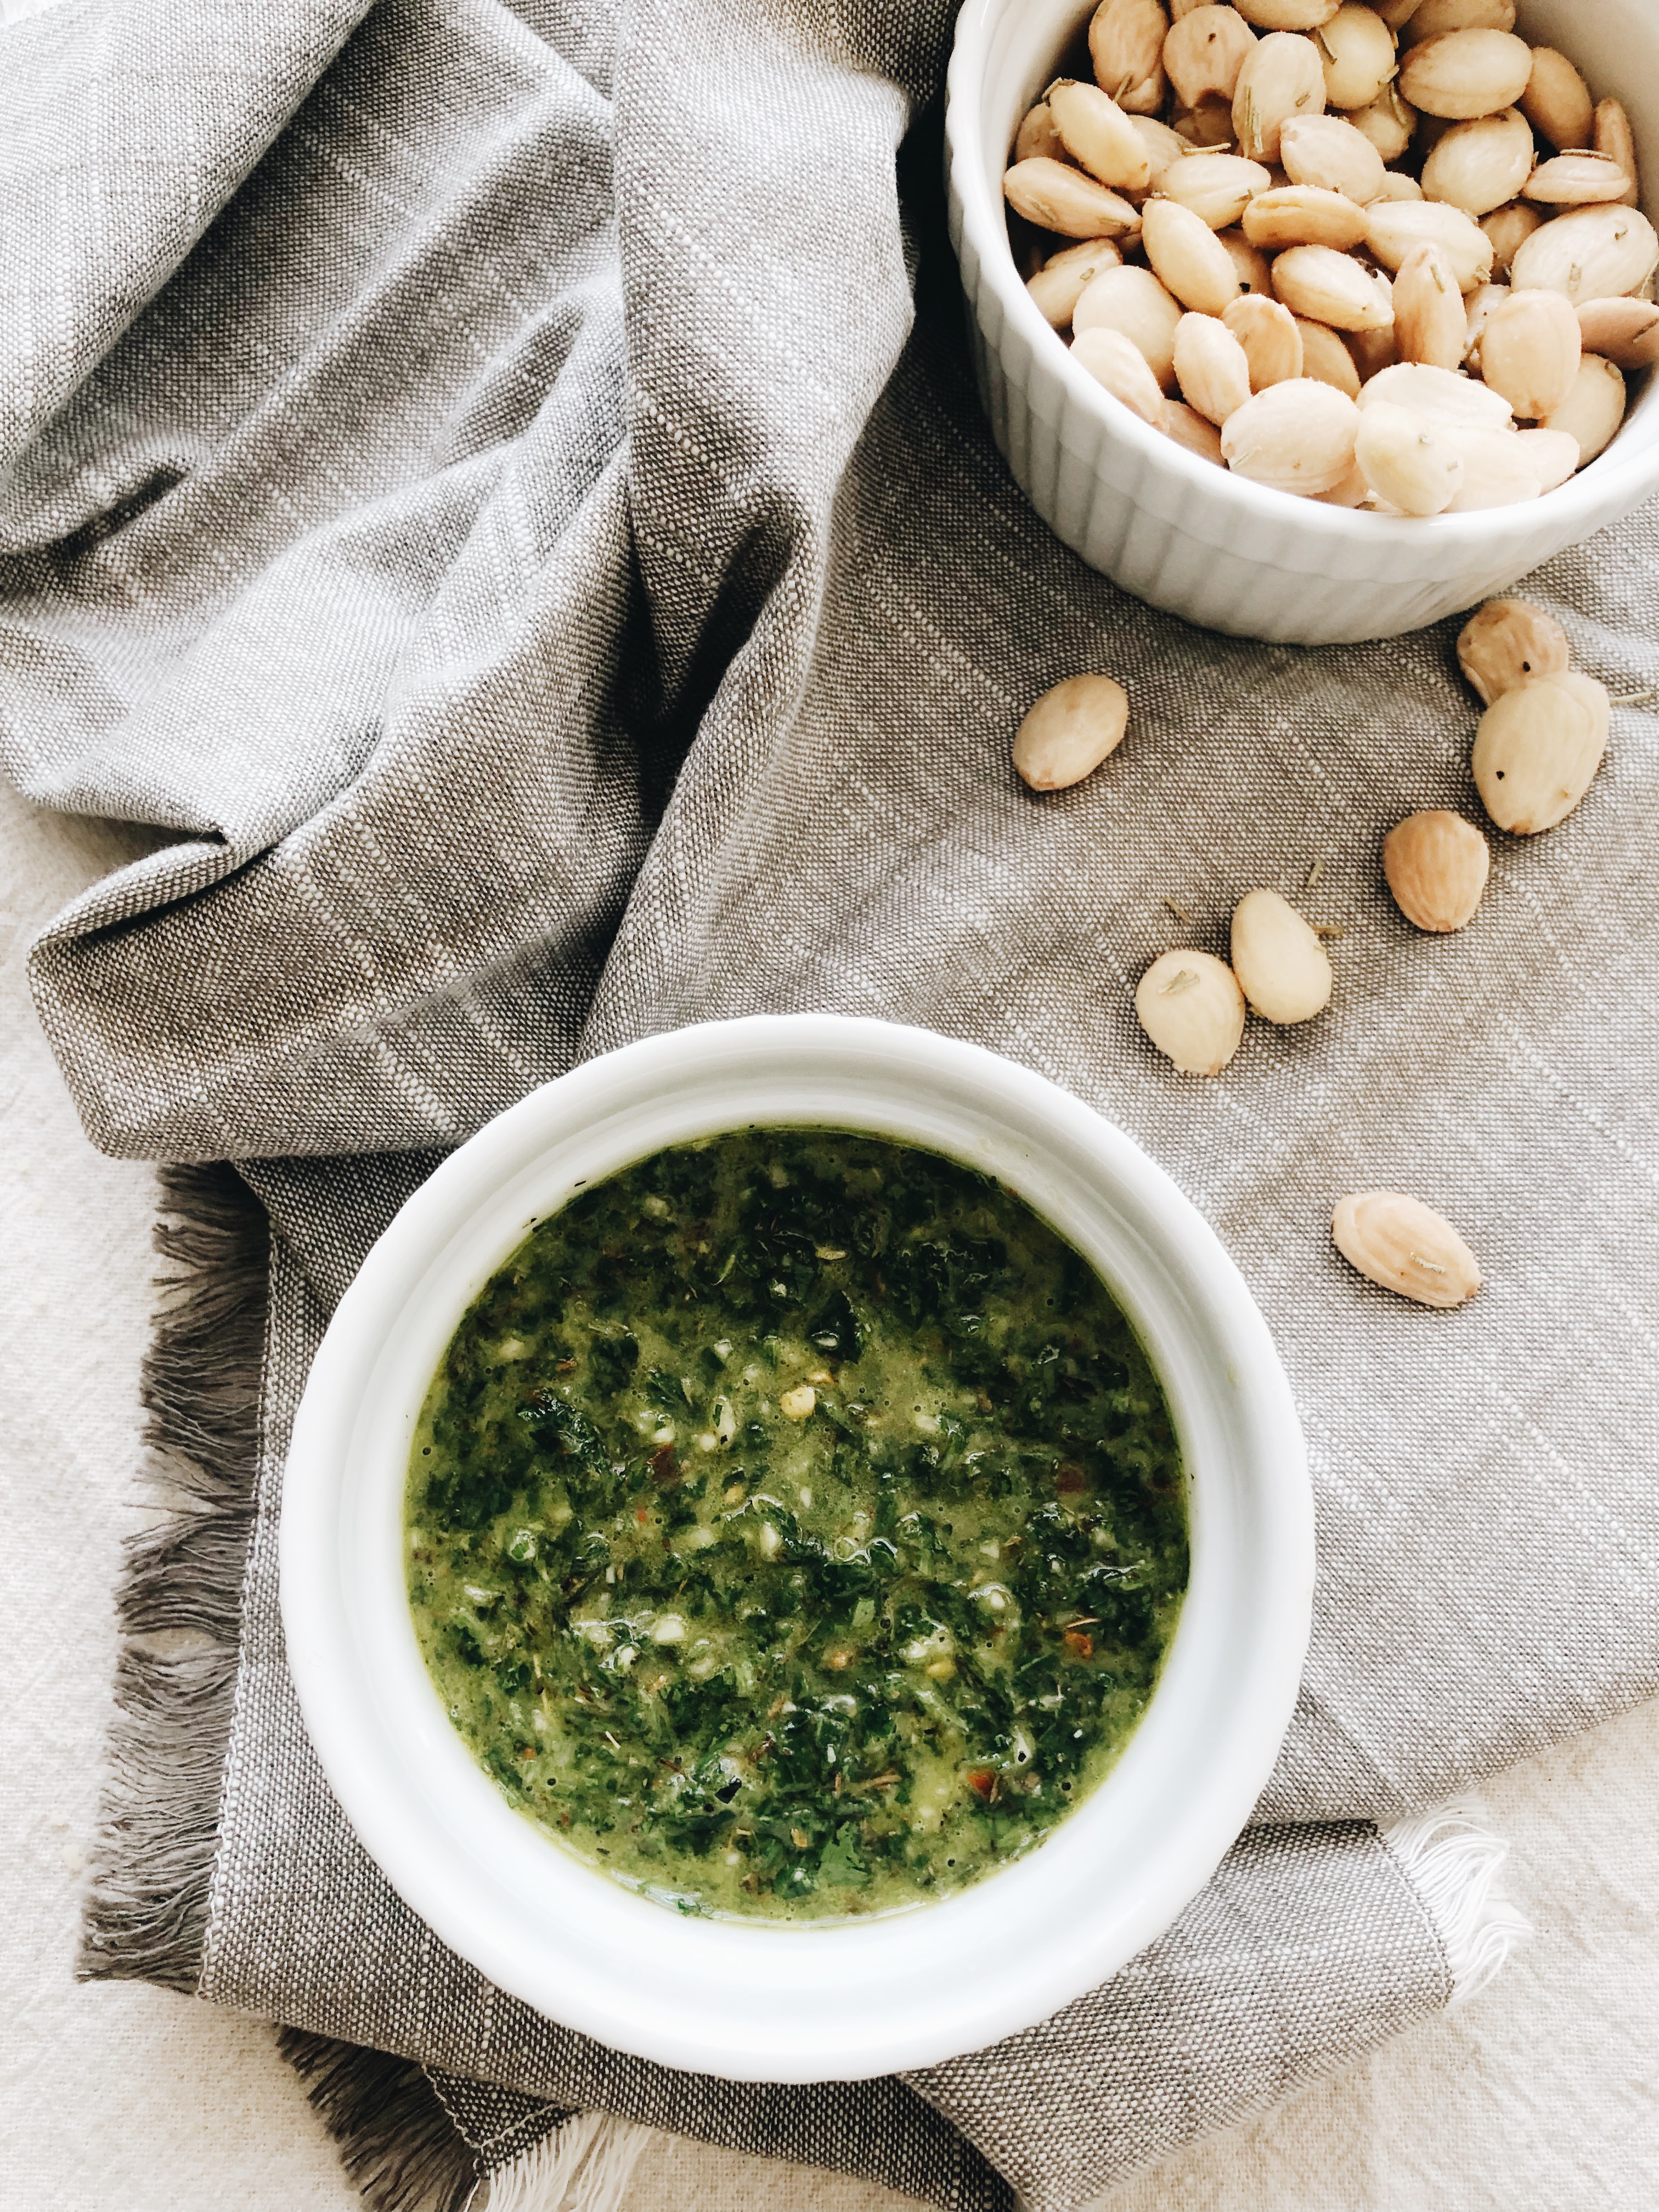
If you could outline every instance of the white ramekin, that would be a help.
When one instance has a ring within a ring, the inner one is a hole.
[[[1355,513],[1283,495],[1222,471],[1144,424],[1079,367],[1032,303],[1010,252],[1001,185],[1017,125],[1054,73],[1055,58],[1092,13],[1095,0],[966,0],[958,20],[948,87],[946,141],[951,234],[959,259],[980,388],[998,446],[1033,505],[1067,545],[1135,596],[1200,626],[1270,641],[1318,645],[1388,636],[1418,629],[1504,591],[1547,558],[1626,515],[1659,489],[1659,377],[1652,377],[1613,447],[1566,485],[1534,503],[1483,513],[1411,521]],[[1659,174],[1659,13],[1652,0],[1521,0],[1518,27],[1531,41],[1567,52],[1597,90],[1627,100],[1646,177]]]
[[[292,1678],[322,1766],[357,1835],[398,1892],[447,1943],[513,1995],[617,2048],[672,2065],[743,2080],[849,2079],[941,2061],[1035,2022],[1107,1977],[1164,1929],[1218,1864],[1264,1785],[1294,1705],[1310,1626],[1313,1566],[1311,1501],[1297,1418],[1267,1328],[1232,1263],[1194,1206],[1127,1137],[1056,1086],[980,1048],[881,1022],[799,1016],[738,1020],[660,1035],[580,1067],[495,1120],[445,1163],[387,1229],[337,1310],[308,1380],[288,1462],[281,1530],[282,1607]],[[1164,1381],[1186,1456],[1193,1537],[1190,1592],[1148,1714],[1108,1780],[1037,1850],[949,1901],[845,1926],[749,1924],[678,1917],[592,1872],[509,1808],[454,1731],[422,1662],[405,1592],[402,1506],[410,1437],[428,1381],[462,1313],[501,1260],[576,1188],[671,1143],[754,1121],[848,1127],[921,1142],[993,1172],[1022,1194],[1093,1261],[1131,1314]]]

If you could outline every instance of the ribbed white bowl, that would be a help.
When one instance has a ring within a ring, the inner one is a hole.
[[[1017,125],[1053,76],[1057,58],[1092,13],[1095,0],[965,0],[949,75],[946,134],[951,234],[960,262],[980,388],[998,445],[1034,506],[1069,547],[1137,597],[1204,627],[1273,641],[1319,645],[1389,636],[1422,627],[1504,590],[1547,558],[1628,514],[1659,489],[1659,378],[1650,380],[1609,452],[1565,486],[1533,504],[1416,521],[1338,509],[1274,491],[1222,471],[1144,424],[1079,367],[1032,303],[1010,252],[1001,185]],[[1651,0],[1522,0],[1518,28],[1532,40],[1569,53],[1599,94],[1616,93],[1630,105],[1645,178],[1659,175],[1659,7]]]

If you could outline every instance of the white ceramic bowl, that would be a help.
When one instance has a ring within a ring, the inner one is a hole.
[[[345,1814],[397,1890],[447,1942],[502,1987],[560,2021],[643,2057],[742,2080],[850,2079],[944,2060],[1035,2022],[1109,1975],[1165,1928],[1209,1875],[1252,1810],[1292,1711],[1309,1631],[1313,1568],[1311,1504],[1298,1423],[1268,1332],[1237,1271],[1198,1212],[1125,1135],[1048,1082],[974,1047],[883,1023],[799,1016],[733,1021],[659,1036],[580,1067],[498,1118],[447,1160],[395,1218],[341,1304],[311,1372],[289,1456],[281,1533],[282,1601],[289,1665],[312,1740]],[[846,1127],[921,1142],[992,1172],[1021,1194],[1092,1261],[1133,1317],[1164,1382],[1187,1461],[1193,1546],[1190,1589],[1158,1689],[1115,1769],[1036,1851],[947,1901],[848,1925],[750,1924],[676,1916],[593,1873],[508,1807],[455,1732],[423,1667],[404,1590],[402,1505],[412,1431],[428,1382],[463,1312],[497,1266],[574,1188],[676,1141],[755,1121]]]
[[[980,388],[998,445],[1031,502],[1069,547],[1137,597],[1206,628],[1273,641],[1318,645],[1394,635],[1426,625],[1504,591],[1543,561],[1626,514],[1659,489],[1659,377],[1652,376],[1610,449],[1564,487],[1533,504],[1416,521],[1349,512],[1275,492],[1218,470],[1143,423],[1079,366],[1032,303],[1010,252],[1001,185],[1017,125],[1054,74],[1055,59],[1093,11],[1094,0],[965,0],[949,75],[946,135],[951,234],[959,258]],[[1599,94],[1617,94],[1630,105],[1644,177],[1659,177],[1659,8],[1650,0],[1522,0],[1517,28],[1533,42],[1567,52]]]

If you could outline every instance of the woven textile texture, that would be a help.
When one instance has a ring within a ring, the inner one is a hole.
[[[1370,1823],[1430,1802],[1659,1686],[1655,1429],[1656,745],[1651,714],[1620,708],[1610,758],[1585,806],[1549,839],[1501,846],[1479,928],[1446,944],[1414,936],[1380,887],[1379,836],[1414,805],[1467,806],[1470,707],[1444,633],[1316,655],[1199,635],[1126,600],[1049,538],[1007,480],[977,413],[940,213],[937,106],[951,11],[861,0],[72,0],[3,34],[13,111],[0,155],[0,748],[29,795],[170,833],[58,919],[34,951],[36,1001],[93,1139],[119,1155],[237,1162],[273,1227],[257,1449],[216,1495],[211,1604],[188,1545],[149,1566],[217,1650],[190,1680],[217,1728],[207,1801],[163,1837],[136,1817],[106,1881],[127,1916],[103,1963],[430,2066],[475,2144],[538,2123],[466,2082],[860,2171],[945,2203],[1059,2212],[1176,2145],[1262,2106],[1446,2000],[1435,1931]],[[911,2081],[787,2093],[740,2090],[622,2061],[505,2002],[431,1942],[361,1855],[312,1765],[283,1674],[271,1557],[284,1428],[325,1316],[381,1224],[445,1149],[579,1056],[705,1016],[811,1007],[922,1022],[1024,1060],[1103,1108],[1151,1150],[1210,1214],[1272,1322],[1304,1412],[1319,1492],[1321,1584],[1303,1705],[1255,1829],[1164,1943],[1048,2029]],[[1266,883],[1343,927],[1334,1012],[1311,1031],[1255,1030],[1224,1082],[1180,1083],[1138,1036],[1129,998],[1139,967],[1173,942],[1221,946],[1233,901]],[[1327,1241],[1332,1199],[1369,1183],[1416,1190],[1472,1235],[1489,1276],[1478,1307],[1449,1317],[1405,1309],[1347,1274]],[[1615,694],[1647,689],[1659,535],[1651,513],[1553,564],[1533,585]],[[1131,689],[1132,740],[1090,784],[1037,803],[1006,767],[1013,725],[1048,683],[1103,665]]]

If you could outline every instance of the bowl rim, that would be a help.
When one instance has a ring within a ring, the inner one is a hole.
[[[289,1446],[278,1540],[282,1611],[291,1676],[311,1742],[348,1821],[398,1894],[461,1959],[553,2020],[642,2058],[730,2079],[786,2081],[859,2078],[936,2063],[1036,2023],[1105,1978],[1167,1928],[1206,1881],[1249,1818],[1294,1712],[1311,1625],[1314,1515],[1302,1432],[1283,1366],[1243,1278],[1197,1209],[1123,1132],[1048,1079],[975,1045],[863,1017],[753,1016],[652,1036],[583,1064],[498,1116],[441,1164],[385,1231],[336,1310],[307,1381]],[[686,1117],[706,1133],[761,1122],[866,1127],[931,1144],[919,1097],[930,1085],[1037,1137],[1018,1172],[993,1167],[1041,1210],[1045,1174],[1083,1172],[1157,1243],[1152,1260],[1194,1287],[1196,1384],[1174,1378],[1166,1343],[1155,1355],[1183,1435],[1198,1388],[1236,1400],[1240,1439],[1188,1474],[1194,1527],[1194,1578],[1158,1689],[1115,1768],[1039,1848],[944,1902],[846,1924],[684,1920],[627,1892],[557,1846],[501,1797],[443,1714],[407,1616],[388,1637],[374,1577],[402,1578],[402,1477],[388,1567],[382,1536],[389,1467],[404,1470],[419,1394],[385,1377],[419,1352],[411,1318],[434,1273],[444,1281],[427,1334],[440,1350],[488,1273],[576,1182],[571,1164],[602,1175],[659,1146],[628,1138],[629,1113]],[[759,1065],[781,1069],[781,1084],[833,1066],[837,1082],[891,1086],[887,1105],[866,1115],[700,1109],[696,1099]],[[1151,1848],[1121,1817],[1139,1790],[1156,1807],[1177,1722],[1221,1704],[1228,1729],[1196,1762],[1184,1741],[1178,1808]],[[951,1961],[990,1929],[1011,1955],[994,1988]],[[393,1758],[386,1719],[413,1653],[425,1697],[395,1711],[411,1725]],[[1097,1899],[1113,1850],[1128,1855],[1136,1886]],[[375,1435],[376,1393],[408,1415],[401,1441]],[[756,1992],[790,2002],[757,2025],[732,2023]],[[469,1237],[489,1248],[462,1281],[455,1256]],[[574,1957],[580,1946],[626,1968],[607,1977]],[[1050,1926],[1060,1890],[1088,1909]],[[1212,1674],[1219,1638],[1229,1670],[1224,1691]],[[624,1146],[611,1164],[593,1166],[606,1142]]]
[[[980,281],[993,292],[1003,316],[1063,390],[1070,404],[1152,465],[1172,473],[1196,492],[1231,501],[1240,513],[1282,528],[1293,516],[1314,540],[1376,548],[1380,553],[1432,546],[1437,554],[1492,547],[1516,529],[1518,517],[1529,521],[1546,514],[1562,528],[1564,543],[1577,542],[1601,527],[1611,497],[1635,506],[1659,489],[1659,371],[1644,398],[1654,424],[1650,436],[1620,453],[1624,429],[1596,459],[1540,501],[1464,514],[1422,518],[1391,517],[1344,508],[1262,485],[1207,462],[1144,422],[1080,367],[1036,306],[1014,263],[1000,191],[993,193],[988,179],[978,94],[988,74],[989,41],[995,25],[1018,0],[964,0],[957,20],[946,82],[945,130],[947,176],[977,255]],[[1060,0],[1078,8],[1079,21],[1091,11],[1085,0]]]

